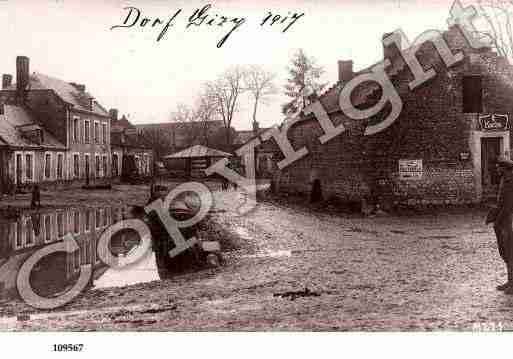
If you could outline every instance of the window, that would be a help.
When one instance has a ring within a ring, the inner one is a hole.
[[[113,153],[112,158],[112,176],[115,177],[119,175],[118,170],[118,155],[117,153]]]
[[[80,233],[80,212],[77,210],[73,212],[73,227],[75,235]]]
[[[84,156],[84,160],[85,176],[86,178],[90,178],[91,173],[90,172],[90,156],[89,154],[85,154]]]
[[[73,154],[73,171],[74,178],[79,178],[80,173],[79,158],[79,154]]]
[[[26,177],[26,178],[28,181],[32,181],[34,173],[33,172],[34,170],[33,153],[27,153],[25,156]]]
[[[15,163],[16,169],[16,175],[15,180],[17,184],[22,183],[23,174],[22,153],[16,153],[16,159]]]
[[[150,174],[151,170],[150,172],[150,161],[149,154],[144,154],[145,171],[146,174]]]
[[[100,169],[101,171],[100,162],[100,156],[97,154],[95,154],[95,171],[96,177],[100,177]]]
[[[35,238],[32,221],[30,217],[29,216],[26,220],[25,224],[26,226],[26,243],[27,245],[31,245],[34,244],[34,236]]]
[[[90,121],[88,120],[84,120],[84,142],[86,143],[90,143]]]
[[[85,232],[89,232],[91,230],[91,226],[93,218],[93,214],[91,210],[87,210],[85,213]]]
[[[95,228],[98,229],[101,227],[101,209],[99,208],[98,207],[95,211]]]
[[[45,153],[44,171],[44,175],[45,179],[50,179],[51,177],[51,153]]]
[[[57,179],[63,179],[63,175],[64,171],[63,170],[64,158],[64,154],[60,153],[58,153],[57,156]]]
[[[99,142],[100,144],[100,137],[99,139],[100,134],[99,129],[99,124],[96,120],[94,123],[94,142],[98,144]]]
[[[75,143],[78,143],[79,141],[79,118],[74,118],[73,123],[73,139]]]
[[[103,165],[102,168],[103,172],[103,176],[106,177],[108,172],[107,163],[107,155],[103,155],[102,158]]]
[[[463,95],[463,113],[483,113],[482,98],[482,76],[464,76],[462,85]]]
[[[140,160],[139,156],[134,156],[135,164],[136,169],[138,174],[141,174],[141,169]]]
[[[57,226],[58,236],[59,238],[64,236],[64,231],[65,233],[64,226],[64,213],[61,212],[57,214]]]
[[[22,230],[23,226],[21,221],[19,221],[15,223],[16,227],[16,236],[15,240],[16,248],[21,248],[23,245],[24,240],[23,239],[23,232]]]
[[[107,125],[106,123],[102,123],[102,136],[103,142],[105,145],[108,141],[107,140]]]
[[[52,239],[52,233],[51,228],[52,230],[51,221],[51,217],[48,213],[47,215],[44,215],[44,221],[43,219],[44,227],[44,238],[45,242],[50,242]]]

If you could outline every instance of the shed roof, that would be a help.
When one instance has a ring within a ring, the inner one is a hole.
[[[210,148],[200,145],[195,145],[176,153],[169,155],[163,157],[167,159],[174,158],[188,158],[209,157],[229,157],[233,156],[232,154],[215,149]]]

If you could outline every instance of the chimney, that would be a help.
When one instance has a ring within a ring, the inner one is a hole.
[[[29,84],[29,58],[25,56],[17,56],[16,61],[16,83],[17,89],[16,87],[18,97],[23,98],[25,94],[26,89]]]
[[[350,81],[354,76],[353,67],[353,61],[351,60],[342,60],[338,61],[338,77],[339,77],[338,81],[342,83],[346,83]]]
[[[109,110],[109,115],[113,123],[114,122],[118,120],[118,110],[113,108]]]
[[[6,89],[11,86],[12,82],[12,75],[8,74],[3,74],[2,77],[2,89]]]
[[[259,131],[259,125],[258,121],[254,120],[252,124],[253,126],[253,131],[254,135],[257,135]]]
[[[384,58],[387,58],[392,59],[396,54],[401,53],[402,49],[401,38],[400,34],[399,36],[395,36],[397,37],[393,43],[387,46],[382,42],[383,44],[383,50]],[[386,33],[382,35],[382,41],[386,39],[386,38],[396,34],[393,32],[389,33]]]

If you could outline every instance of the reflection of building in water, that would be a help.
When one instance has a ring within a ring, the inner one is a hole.
[[[61,241],[67,233],[71,233],[79,247],[77,251],[70,253],[59,252],[43,258],[32,270],[31,279],[34,288],[39,295],[52,294],[61,291],[74,284],[74,279],[78,278],[81,265],[88,264],[93,265],[93,280],[102,275],[107,268],[100,258],[97,252],[97,243],[104,230],[124,217],[121,208],[104,207],[102,208],[74,208],[58,209],[51,212],[43,212],[30,215],[23,215],[15,222],[0,224],[0,231],[2,244],[0,248],[0,293],[15,293],[17,274],[23,263],[34,253],[45,246]]]

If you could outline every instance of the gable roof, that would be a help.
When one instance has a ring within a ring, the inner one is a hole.
[[[256,137],[266,131],[270,129],[271,128],[259,128],[256,135],[254,130],[244,130],[236,131],[236,136],[233,141],[233,144],[237,145],[241,145],[245,144],[252,139]]]
[[[30,75],[30,82],[27,90],[52,90],[65,102],[71,104],[74,108],[82,111],[91,112],[98,115],[105,116],[109,116],[108,111],[97,102],[94,100],[91,109],[91,99],[95,98],[89,93],[80,89],[80,85],[62,80],[39,73],[35,72]],[[16,90],[16,84],[13,84],[6,89],[10,90]]]
[[[318,99],[324,107],[327,113],[337,112],[340,110],[339,101],[339,95],[342,89],[347,84],[337,81],[333,86],[320,95]],[[381,91],[381,86],[375,82],[366,82],[358,86],[359,90],[353,90],[352,101],[353,106],[358,106],[366,103],[377,91]],[[411,71],[401,55],[398,53],[393,56],[386,58],[391,62],[385,71],[390,80],[392,80],[405,71]],[[448,30],[440,32],[438,36],[443,37],[448,46],[453,50],[457,49],[465,52],[465,47],[461,48],[461,44],[452,44],[449,38],[455,35],[463,40],[464,38],[458,25],[452,25]],[[416,52],[415,56],[417,56],[418,60],[422,63],[421,55],[417,51],[430,40],[426,40],[418,45],[411,45],[407,48],[400,50],[405,54]],[[370,73],[374,67],[384,61],[382,60],[352,74],[356,77],[362,74]],[[439,57],[437,50],[433,48],[427,51],[430,53],[435,52],[437,53],[436,59]],[[483,50],[487,47],[483,42],[484,47]],[[472,50],[469,46],[467,50]]]
[[[16,147],[33,148],[65,149],[65,146],[61,143],[51,134],[45,129],[39,125],[25,108],[14,105],[3,105],[3,114],[0,115],[0,140],[8,146]],[[23,135],[23,131],[36,130],[34,129],[39,129],[43,131],[43,143],[39,144],[32,141],[30,139]]]
[[[176,153],[162,157],[166,159],[177,158],[187,158],[208,157],[229,157],[233,156],[232,154],[215,149],[210,148],[200,145],[195,145]]]

